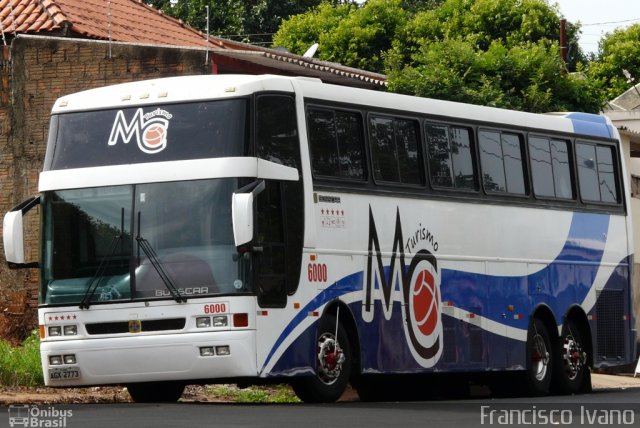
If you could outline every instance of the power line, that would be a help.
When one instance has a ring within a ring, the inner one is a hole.
[[[640,18],[636,18],[632,19],[617,21],[613,21],[597,23],[582,24],[583,27],[590,26],[610,25],[615,24],[625,23],[637,21],[640,21]]]

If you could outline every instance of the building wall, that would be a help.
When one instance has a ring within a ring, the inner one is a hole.
[[[211,73],[211,67],[205,63],[205,51],[174,48],[119,44],[86,40],[37,37],[18,37],[4,50],[0,70],[1,83],[0,100],[0,216],[23,200],[37,193],[37,181],[44,159],[48,130],[49,113],[54,102],[60,96],[91,88],[130,81],[178,75]],[[36,269],[10,271],[5,263],[3,246],[0,242],[0,335],[20,339],[36,327],[37,285],[40,272]],[[38,260],[39,216],[37,209],[25,217],[26,261]]]

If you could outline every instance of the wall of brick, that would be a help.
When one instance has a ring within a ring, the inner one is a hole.
[[[121,44],[87,40],[38,37],[18,37],[4,50],[0,70],[0,216],[23,200],[37,193],[37,181],[44,159],[48,130],[49,113],[56,99],[66,94],[101,86],[143,79],[190,74],[206,74],[211,72],[211,66],[205,63],[205,51],[174,48]],[[0,334],[19,339],[36,326],[37,288],[40,273],[37,269],[9,270],[4,259],[4,249],[0,241]],[[37,260],[39,248],[38,211],[25,216],[26,244],[27,261]]]

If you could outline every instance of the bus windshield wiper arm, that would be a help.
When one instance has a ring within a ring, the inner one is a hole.
[[[124,236],[124,207],[121,210],[121,226],[120,233],[114,236],[109,246],[107,253],[102,257],[98,268],[92,278],[79,306],[80,309],[89,309],[91,299],[98,287],[107,265],[107,260],[112,258],[120,242]]]
[[[141,213],[138,211],[138,233],[136,237],[139,248],[141,248],[149,260],[163,282],[165,286],[171,294],[176,302],[183,303],[188,300],[182,295],[169,275],[163,267],[156,253],[148,241],[140,235],[140,225]]]

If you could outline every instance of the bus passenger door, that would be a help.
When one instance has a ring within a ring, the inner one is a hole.
[[[258,308],[256,321],[257,335],[257,357],[260,364],[269,363],[265,360],[270,356],[278,361],[284,349],[275,349],[274,346],[280,346],[278,339],[291,321],[292,295],[296,292],[300,278],[302,254],[304,219],[303,192],[298,131],[295,110],[295,100],[291,95],[266,93],[257,96],[255,102],[255,152],[258,158],[297,169],[299,174],[299,180],[292,181],[265,180],[265,190],[258,195],[256,203],[256,225],[253,261],[253,282],[257,297]],[[287,358],[287,364],[299,365],[298,358]],[[275,370],[286,370],[286,367],[277,364]]]

